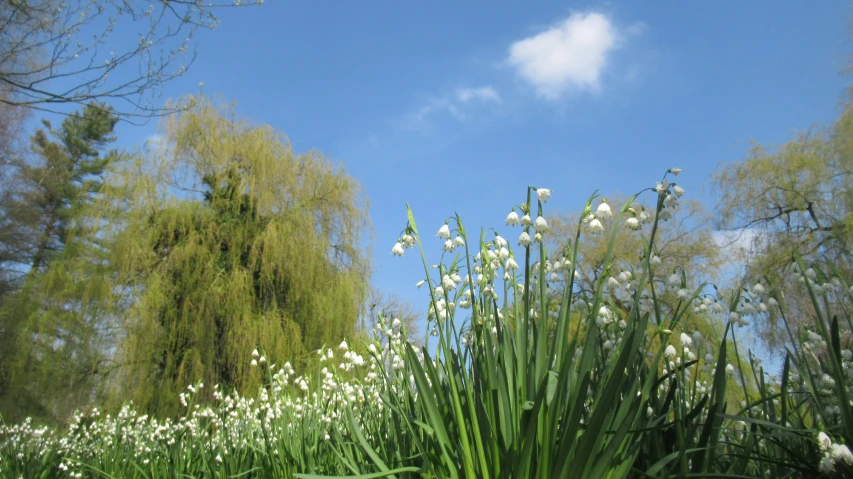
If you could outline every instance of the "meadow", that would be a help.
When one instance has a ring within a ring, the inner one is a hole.
[[[853,440],[853,346],[850,341],[853,288],[829,261],[806,264],[794,253],[784,286],[758,277],[727,291],[694,281],[685,269],[660,270],[655,240],[685,193],[678,183],[675,168],[616,209],[594,193],[584,206],[570,249],[547,251],[549,189],[529,187],[499,229],[469,230],[458,215],[422,231],[411,209],[391,254],[421,256],[425,275],[419,286],[430,303],[425,339],[412,342],[399,318],[382,317],[368,340],[354,339],[320,349],[314,366],[296,371],[287,358],[267,357],[265,350],[246,351],[245,362],[265,378],[259,391],[242,394],[211,384],[193,383],[179,396],[184,412],[178,419],[151,417],[137,412],[131,402],[112,415],[95,408],[77,412],[64,428],[39,427],[31,421],[0,426],[0,473],[7,478],[312,478],[327,477],[468,478],[853,477],[853,455],[847,445]],[[779,371],[768,371],[738,343],[742,328],[755,317],[771,315],[809,314],[814,320],[810,329],[788,329],[790,344]],[[591,288],[579,288],[579,244],[592,239],[605,241],[608,251]],[[612,253],[620,229],[642,237],[643,248],[632,262],[615,261]],[[811,299],[811,310],[791,309],[781,292],[786,288],[795,288]],[[698,315],[717,323],[718,337],[705,337],[689,320]]]

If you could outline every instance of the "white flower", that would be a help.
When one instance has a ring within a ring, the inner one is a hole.
[[[678,289],[677,296],[680,300],[684,300],[688,299],[689,295],[689,292],[685,289]]]
[[[533,237],[535,243],[537,243],[541,242],[542,238],[542,234],[538,232],[536,234],[535,232],[534,239]]]
[[[669,277],[668,282],[671,286],[675,286],[680,284],[681,283],[681,279],[679,275],[675,273],[674,273]]]
[[[258,364],[257,360],[256,359],[252,359],[251,364],[251,366],[257,366]]]
[[[501,247],[498,253],[498,257],[502,260],[506,260],[509,256],[509,250],[505,247]]]
[[[404,252],[403,245],[399,242],[397,242],[392,249],[391,254],[397,256],[403,256]]]
[[[416,242],[415,238],[412,235],[406,234],[401,238],[402,245],[406,248],[410,248],[414,246]]]
[[[348,351],[348,345],[345,339],[339,346],[339,349],[344,351]]]
[[[761,294],[765,292],[765,289],[762,284],[758,283],[754,285],[752,289],[754,293],[759,294]]]
[[[511,211],[511,212],[506,218],[506,224],[510,226],[514,226],[519,224],[519,218],[516,212],[515,211]]]
[[[540,233],[545,232],[548,230],[548,225],[546,221],[542,216],[538,216],[536,220],[535,219],[534,228],[535,230]]]
[[[448,252],[452,252],[454,248],[454,242],[449,239],[447,239],[444,244],[442,249]]]
[[[460,236],[456,236],[453,241],[454,246],[456,247],[460,247],[464,246],[464,239]]]
[[[658,256],[653,254],[650,258],[650,264],[655,265],[659,265],[661,264],[661,260]]]
[[[262,356],[258,359],[258,363],[262,364],[266,362],[266,360],[264,356]]]
[[[257,349],[254,349],[251,354],[253,356],[251,357],[257,358],[259,355],[259,353]]]
[[[684,193],[685,192],[683,188],[677,185],[676,185],[673,187],[673,191],[676,197],[681,197]]]
[[[692,338],[686,334],[685,333],[681,333],[680,337],[681,343],[684,346],[688,346],[692,344]]]
[[[604,231],[604,227],[598,219],[592,219],[589,223],[588,227],[589,227],[590,232],[593,234],[598,234]]]
[[[216,462],[222,463],[223,461],[221,455],[217,454],[216,459],[215,457]]]
[[[825,432],[821,431],[818,435],[818,441],[821,451],[827,451],[831,448],[832,444],[831,440]]]
[[[419,288],[424,284],[426,280],[422,280],[420,281],[416,284],[416,287]]]
[[[730,364],[727,364],[726,369],[727,372],[730,373],[734,372],[734,366]]]
[[[519,245],[525,247],[530,245],[531,243],[531,239],[527,232],[522,232],[520,236],[519,235],[518,243]]]
[[[610,206],[606,202],[602,201],[602,203],[598,207],[596,211],[597,216],[602,219],[608,219],[612,217],[612,212]]]
[[[523,226],[529,226],[533,224],[532,220],[529,215],[526,214],[521,218],[520,223]]]
[[[670,171],[673,175],[677,176],[678,174],[682,172],[682,169],[680,168],[671,168]]]
[[[450,232],[448,224],[444,224],[439,230],[437,234],[437,236],[443,239],[449,239],[450,237]]]
[[[626,224],[630,229],[634,230],[638,230],[640,227],[640,223],[638,219],[633,217],[626,219]]]
[[[823,473],[828,473],[834,471],[834,462],[831,457],[823,457],[819,464],[819,471]]]
[[[843,461],[849,464],[853,464],[853,455],[847,446],[839,444],[834,444],[832,447],[832,456],[835,461]]]
[[[545,203],[551,196],[551,191],[550,189],[538,188],[536,191],[539,200],[543,203]]]
[[[518,264],[516,262],[513,258],[509,258],[506,262],[505,268],[508,270],[515,270],[518,268]]]
[[[499,235],[497,235],[494,241],[496,246],[500,248],[507,246],[507,244],[506,240]]]
[[[677,352],[676,348],[672,345],[668,345],[664,353],[666,356],[671,358],[676,356]]]

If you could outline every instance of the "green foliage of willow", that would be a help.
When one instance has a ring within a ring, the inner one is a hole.
[[[365,234],[370,231],[361,187],[339,167],[314,152],[296,155],[285,137],[268,126],[256,126],[234,117],[231,110],[202,97],[196,99],[196,108],[173,117],[163,126],[162,141],[114,176],[114,189],[103,209],[122,216],[122,226],[113,239],[113,258],[122,286],[130,298],[123,320],[124,337],[117,357],[121,368],[114,386],[117,401],[129,399],[152,412],[171,416],[178,412],[178,395],[187,385],[198,381],[244,392],[256,390],[264,378],[250,366],[250,352],[257,348],[274,358],[292,358],[299,365],[324,344],[337,344],[344,336],[353,335],[367,289],[370,253],[365,247]]]
[[[743,161],[721,166],[712,180],[718,197],[717,210],[718,227],[734,230],[743,230],[751,248],[744,278],[766,277],[771,284],[781,284],[796,250],[808,265],[822,257],[831,261],[845,274],[853,273],[853,104],[847,104],[836,122],[828,127],[818,127],[798,135],[783,145],[755,145]],[[809,296],[788,289],[786,305],[792,309],[789,318],[794,328],[814,323]],[[770,346],[786,343],[788,336],[775,311],[760,326],[762,336]]]

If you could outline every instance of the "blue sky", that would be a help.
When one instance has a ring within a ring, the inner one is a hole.
[[[410,253],[399,259],[389,253],[406,221],[405,203],[411,203],[433,261],[437,259],[441,242],[433,236],[447,216],[459,211],[471,231],[483,226],[500,227],[512,204],[522,203],[526,185],[548,187],[555,193],[548,206],[563,211],[578,210],[592,191],[630,193],[653,184],[668,167],[684,168],[679,180],[690,196],[711,201],[707,180],[719,163],[741,160],[751,140],[776,144],[815,124],[833,122],[850,79],[840,73],[848,65],[851,5],[842,1],[571,2],[308,2],[269,0],[261,7],[222,11],[220,28],[195,36],[200,56],[187,75],[165,87],[164,98],[195,92],[203,80],[205,93],[218,93],[237,103],[239,113],[286,132],[297,152],[315,149],[341,163],[365,187],[375,230],[373,280],[377,286],[423,305],[425,292],[413,286],[424,275],[419,259]],[[140,145],[156,128],[153,123],[143,127],[121,126],[122,143]]]

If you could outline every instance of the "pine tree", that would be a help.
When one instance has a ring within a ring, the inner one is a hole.
[[[4,205],[4,222],[17,232],[18,269],[24,278],[20,290],[6,298],[0,310],[0,411],[6,420],[15,420],[27,414],[47,420],[61,418],[71,413],[74,408],[93,399],[100,368],[105,364],[106,344],[101,339],[112,294],[102,248],[98,243],[91,219],[93,201],[98,199],[103,183],[101,177],[107,168],[120,157],[115,151],[103,151],[113,139],[113,130],[117,120],[111,111],[89,104],[81,113],[68,116],[57,130],[45,121],[46,130],[39,130],[32,138],[32,149],[36,156],[35,162],[18,163],[15,176],[16,188]]]

